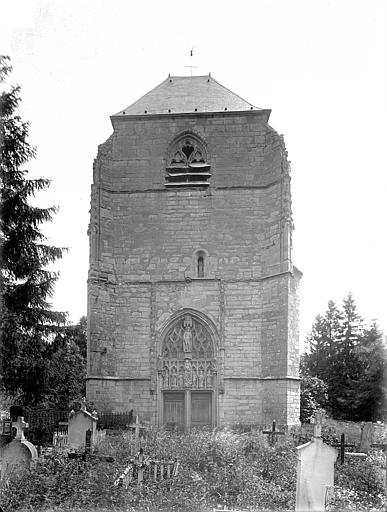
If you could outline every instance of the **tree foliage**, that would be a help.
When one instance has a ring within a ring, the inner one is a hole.
[[[1,111],[0,144],[1,155],[0,162],[0,223],[1,261],[0,274],[1,296],[1,385],[6,394],[11,395],[21,403],[28,404],[38,403],[44,396],[49,385],[49,370],[47,362],[49,355],[51,338],[57,327],[65,321],[65,314],[52,311],[49,301],[54,289],[57,274],[46,267],[62,256],[63,249],[46,244],[41,228],[42,223],[51,221],[56,209],[33,206],[29,202],[36,193],[47,188],[49,184],[48,179],[28,179],[28,172],[24,167],[35,155],[35,149],[28,142],[29,125],[21,120],[16,111],[20,103],[20,87],[16,86],[2,92],[0,98]],[[11,70],[8,57],[0,57],[0,82],[4,83]]]
[[[307,422],[313,417],[317,410],[325,410],[327,403],[327,386],[323,380],[316,377],[312,377],[306,374],[302,379],[301,383],[300,398],[300,418],[301,422]]]
[[[85,396],[86,392],[85,388],[86,366],[86,317],[82,317],[78,324],[63,326],[57,333],[51,347],[49,359],[49,376],[50,388],[47,393],[46,402],[46,406],[57,408],[64,410],[68,408],[70,402]]]
[[[386,347],[383,342],[382,335],[375,322],[370,328],[366,328],[358,312],[354,298],[349,294],[344,300],[341,308],[336,306],[331,300],[328,304],[328,308],[324,316],[320,315],[316,317],[311,333],[308,338],[309,351],[302,356],[302,375],[303,379],[301,399],[302,417],[308,414],[311,407],[311,402],[308,398],[311,392],[315,401],[312,405],[316,408],[327,408],[334,418],[358,421],[374,421],[382,418],[385,411],[385,403],[384,376],[386,369]],[[315,377],[326,385],[327,400],[323,391],[319,392],[316,386]]]

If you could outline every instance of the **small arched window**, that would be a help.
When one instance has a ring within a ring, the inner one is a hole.
[[[205,255],[204,251],[198,251],[196,254],[196,259],[195,257],[196,263],[196,277],[201,278],[205,277]]]
[[[199,278],[205,277],[204,276],[204,257],[203,255],[199,255],[197,261],[197,274]]]

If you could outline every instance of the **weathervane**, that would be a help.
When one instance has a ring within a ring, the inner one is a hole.
[[[190,68],[191,76],[192,78],[192,70],[197,68],[197,66],[193,66],[192,63],[193,53],[194,47],[192,47],[192,49],[190,51],[191,65],[184,66]]]

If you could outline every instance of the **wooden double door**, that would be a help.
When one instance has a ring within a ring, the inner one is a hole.
[[[174,428],[180,430],[187,430],[194,427],[213,426],[212,391],[188,391],[172,391],[163,393],[163,423],[168,428]]]

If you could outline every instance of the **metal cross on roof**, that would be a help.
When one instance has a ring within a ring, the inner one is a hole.
[[[28,423],[24,421],[24,417],[19,416],[16,422],[12,422],[12,427],[17,429],[15,439],[20,440],[24,440],[26,439],[24,435],[24,429],[28,428],[29,424]]]
[[[183,67],[185,67],[190,68],[191,72],[191,78],[192,76],[192,69],[196,69],[197,67],[198,66],[193,66],[192,63],[193,55],[193,51],[194,47],[192,47],[192,49],[190,51],[191,65],[187,65]]]

